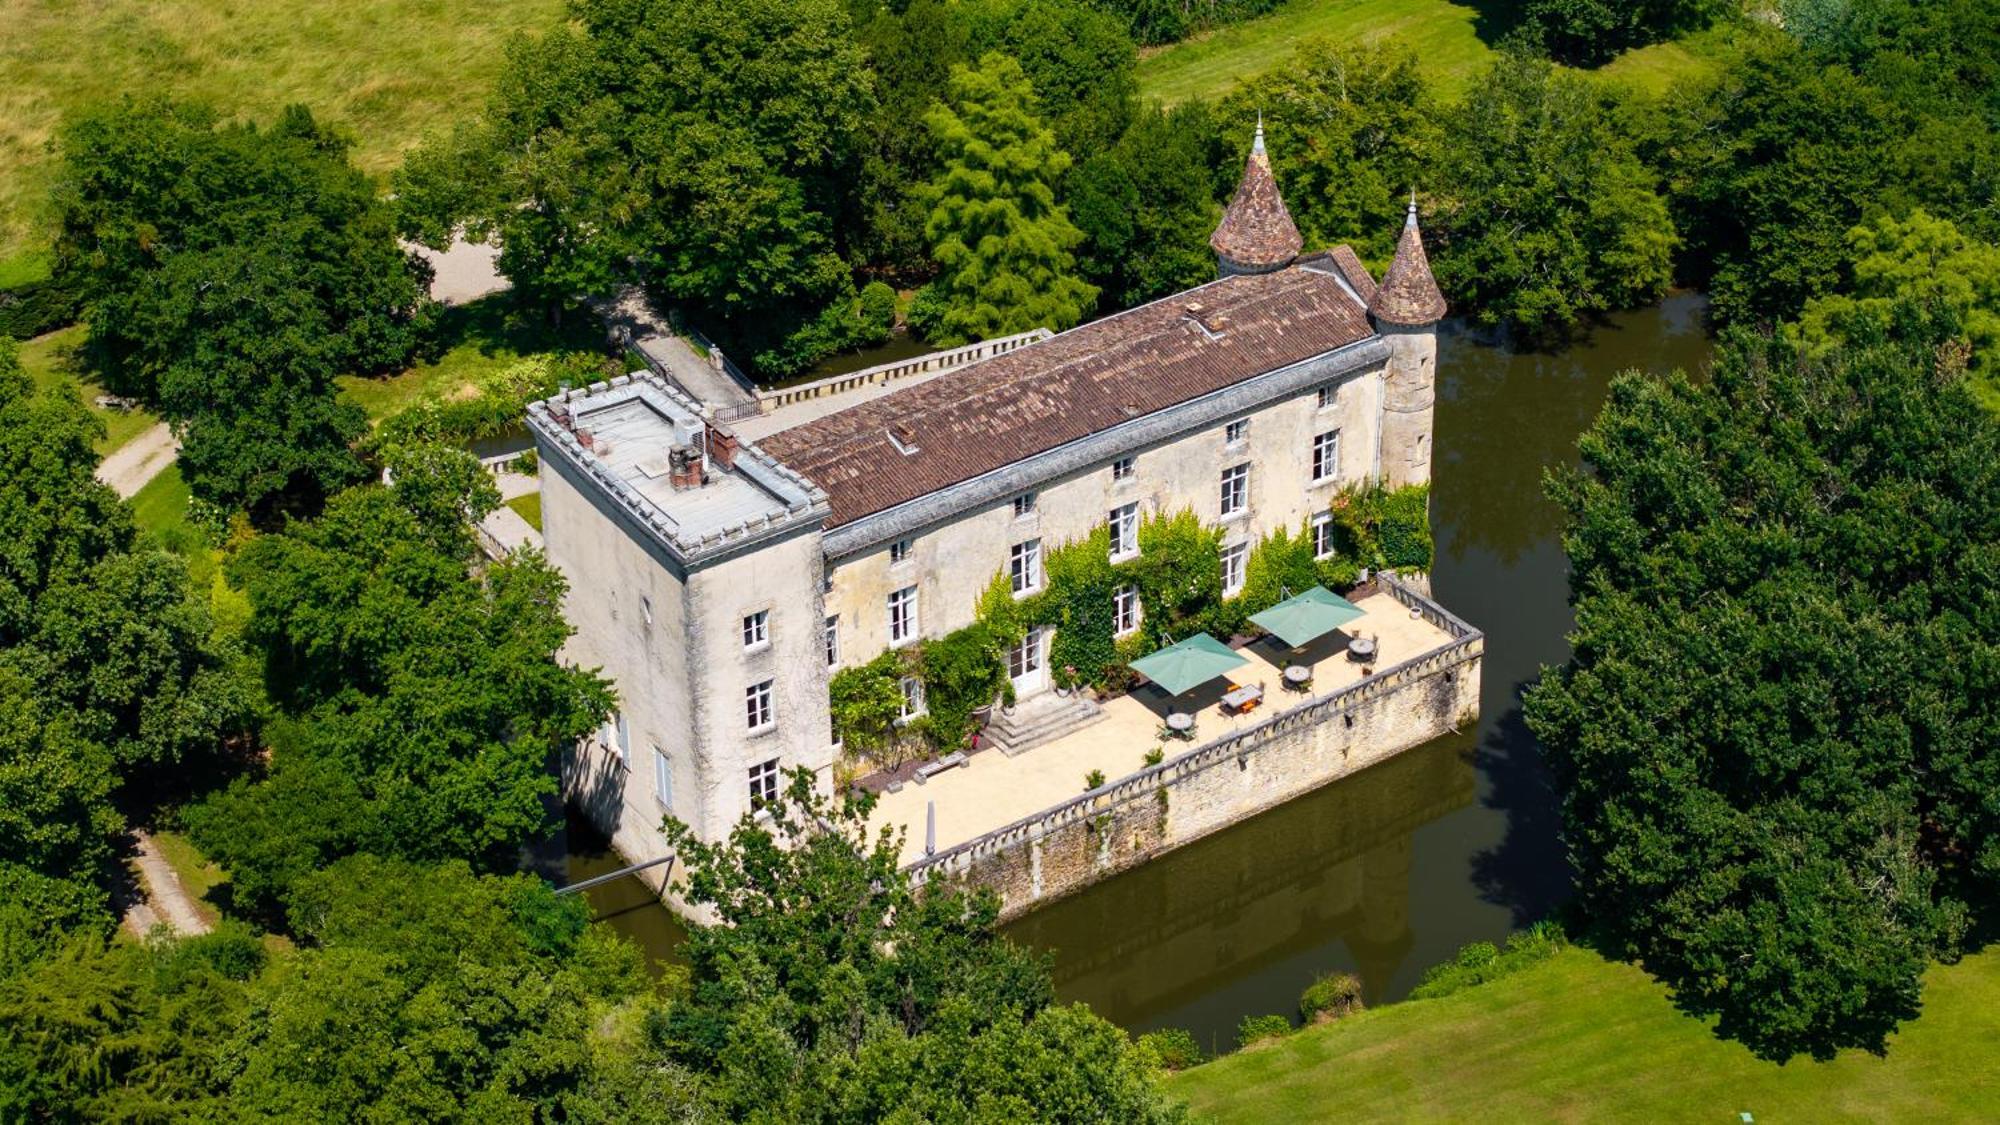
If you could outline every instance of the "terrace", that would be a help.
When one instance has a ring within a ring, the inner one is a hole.
[[[1147,753],[1157,747],[1170,762],[1454,644],[1454,634],[1385,590],[1355,599],[1363,615],[1337,631],[1299,649],[1288,649],[1271,636],[1234,647],[1248,661],[1222,678],[1174,697],[1150,685],[1103,701],[1101,719],[1013,758],[986,749],[969,755],[966,765],[880,795],[870,828],[891,825],[904,830],[902,861],[907,865],[924,859],[928,811],[935,806],[936,850],[941,853],[1085,794],[1087,775],[1100,770],[1108,787],[1147,768]],[[1263,686],[1263,702],[1253,710],[1239,712],[1221,705],[1230,685]],[[1194,715],[1197,727],[1186,741],[1167,736],[1166,717],[1176,711]],[[1346,644],[1353,637],[1373,638],[1378,649],[1367,665],[1350,658]],[[1311,668],[1311,686],[1299,692],[1284,686],[1284,669],[1294,664]]]

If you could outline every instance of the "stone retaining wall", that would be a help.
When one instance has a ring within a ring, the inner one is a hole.
[[[952,877],[991,887],[1001,895],[1003,918],[1011,918],[1472,722],[1477,715],[1484,635],[1421,594],[1394,579],[1384,579],[1387,591],[1452,636],[1450,643],[1335,692],[1307,700],[1250,727],[915,863],[912,872],[941,871]]]

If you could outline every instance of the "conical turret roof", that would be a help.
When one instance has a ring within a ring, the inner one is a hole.
[[[1262,124],[1260,118],[1252,149],[1236,192],[1210,240],[1211,247],[1229,265],[1243,272],[1265,272],[1286,266],[1296,258],[1304,242],[1282,199],[1265,150]]]
[[[1413,191],[1404,228],[1400,236],[1394,257],[1369,304],[1369,313],[1379,321],[1402,326],[1422,326],[1436,323],[1445,316],[1447,305],[1431,273],[1418,224],[1415,197]]]

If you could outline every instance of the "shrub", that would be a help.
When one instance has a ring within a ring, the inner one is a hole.
[[[886,653],[867,664],[843,669],[833,675],[829,684],[830,706],[834,736],[847,750],[865,752],[886,746],[895,721],[900,715],[904,699],[897,678],[899,665],[896,653]]]
[[[1092,769],[1085,776],[1085,788],[1086,792],[1102,787],[1106,781],[1105,775],[1101,769]]]
[[[28,339],[74,324],[80,312],[82,301],[73,281],[63,282],[46,277],[0,289],[0,337]]]
[[[1362,986],[1358,977],[1350,973],[1336,972],[1322,975],[1310,984],[1301,995],[1299,1005],[1301,1018],[1309,1023],[1338,1019],[1363,1009]]]
[[[1565,943],[1561,929],[1553,923],[1542,922],[1510,937],[1503,952],[1489,942],[1475,942],[1464,946],[1453,960],[1431,968],[1411,994],[1410,999],[1425,999],[1443,996],[1508,975],[1553,956]]]
[[[946,331],[944,324],[945,315],[948,311],[948,303],[940,287],[934,283],[925,285],[916,291],[906,314],[906,321],[912,331],[927,341],[933,341]]]
[[[1146,752],[1144,756],[1144,764],[1149,767],[1158,765],[1164,760],[1164,746],[1156,745]]]
[[[1160,1067],[1169,1071],[1179,1071],[1205,1062],[1206,1056],[1192,1032],[1181,1028],[1165,1028],[1141,1035],[1137,1042],[1141,1051],[1149,1052]]]
[[[1267,1040],[1286,1037],[1293,1030],[1291,1022],[1287,1017],[1277,1014],[1246,1017],[1239,1026],[1237,1034],[1237,1047],[1246,1048]]]
[[[1432,565],[1433,544],[1429,518],[1427,485],[1413,485],[1384,494],[1381,500],[1377,535],[1382,565],[1393,569],[1415,571],[1428,571]]]
[[[896,313],[897,297],[893,288],[881,281],[871,281],[862,289],[858,301],[858,332],[865,343],[879,343],[888,339],[894,330]]]
[[[971,711],[991,703],[1008,684],[1003,646],[996,638],[993,630],[983,622],[976,623],[921,646],[920,660],[931,733],[941,748],[955,748],[964,742],[971,729]]]

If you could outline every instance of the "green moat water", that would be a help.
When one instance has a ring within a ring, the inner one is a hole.
[[[1319,972],[1357,972],[1371,1004],[1401,999],[1433,965],[1469,941],[1500,939],[1563,901],[1569,878],[1556,837],[1556,806],[1519,708],[1519,694],[1543,665],[1563,661],[1570,622],[1557,512],[1541,495],[1545,469],[1575,461],[1575,438],[1596,414],[1612,374],[1631,368],[1700,370],[1710,359],[1700,296],[1682,293],[1651,309],[1618,315],[1581,343],[1556,354],[1518,353],[1450,325],[1441,338],[1432,508],[1438,555],[1432,582],[1439,601],[1487,633],[1481,716],[1474,728],[1434,741],[1021,919],[1006,929],[1010,938],[1053,953],[1058,992],[1133,1030],[1185,1026],[1212,1047],[1226,1047],[1244,1015],[1294,1011],[1299,992]],[[589,892],[599,917],[637,940],[655,957],[671,959],[684,930],[635,880],[622,880]],[[581,832],[572,832],[565,872],[571,881],[616,868],[622,862]]]

